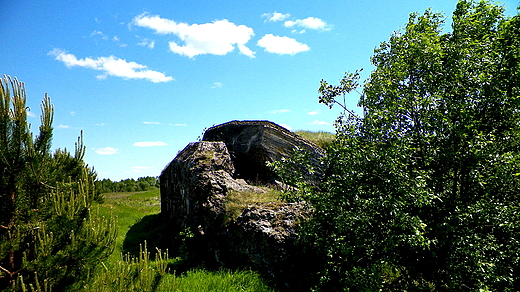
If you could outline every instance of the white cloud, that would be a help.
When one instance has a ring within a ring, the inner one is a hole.
[[[35,115],[34,113],[29,110],[31,109],[29,109],[25,112],[27,112],[27,116],[32,117],[36,117],[36,113]]]
[[[313,17],[309,17],[305,19],[298,19],[294,21],[291,20],[285,21],[284,26],[287,27],[300,27],[308,29],[319,30],[325,31],[326,30],[330,30],[330,25],[329,25],[324,21],[318,18]]]
[[[123,59],[118,58],[114,56],[104,57],[99,57],[95,59],[88,57],[83,59],[79,59],[75,56],[59,49],[55,49],[48,54],[55,56],[55,59],[63,62],[68,68],[77,66],[96,70],[103,71],[103,74],[96,76],[97,79],[105,79],[110,76],[120,77],[126,79],[145,79],[155,83],[172,81],[174,79],[160,72],[147,69],[149,67],[133,62],[129,62]]]
[[[315,115],[320,114],[320,111],[311,111],[306,114],[310,115]]]
[[[306,32],[306,30],[304,29],[300,30],[299,31],[297,30],[292,30],[291,33],[298,34],[302,34]]]
[[[111,147],[103,147],[105,148],[100,148],[95,150],[96,153],[100,155],[112,155],[116,154],[119,150],[115,148]]]
[[[208,54],[219,55],[224,55],[234,50],[236,45],[240,53],[253,58],[255,53],[244,45],[255,35],[253,29],[244,25],[237,25],[225,19],[221,20],[216,20],[211,23],[195,24],[179,23],[173,20],[162,18],[156,15],[149,15],[143,14],[134,18],[132,23],[137,26],[144,27],[154,30],[157,34],[172,34],[177,36],[183,44],[179,45],[176,41],[169,41],[169,47],[172,52],[192,58],[198,55]]]
[[[153,142],[136,142],[132,145],[139,147],[148,147],[159,146],[163,146],[168,145],[165,143],[160,141],[157,141]]]
[[[213,88],[221,88],[223,85],[223,83],[219,82],[214,82],[212,86],[210,87]]]
[[[95,30],[90,34],[90,38],[91,37],[97,41],[97,37],[101,37],[102,40],[109,40],[109,39],[117,43],[118,46],[123,47],[127,47],[127,44],[122,43],[121,44],[120,39],[118,36],[114,36],[110,38],[109,36],[100,31]]]
[[[155,41],[153,40],[151,40],[147,38],[143,38],[137,45],[147,47],[150,49],[153,49],[155,46]]]
[[[96,36],[100,36],[103,40],[108,40],[108,36],[104,34],[104,33],[100,31],[94,30],[91,34],[90,36],[92,37]]]
[[[289,13],[285,14],[281,13],[274,11],[276,12],[270,13],[265,13],[260,16],[267,19],[266,21],[276,22],[277,21],[282,21],[289,17],[290,17],[290,15]]]
[[[61,124],[56,127],[59,129],[69,129],[72,128],[68,125],[65,125]]]
[[[286,37],[275,36],[271,34],[266,34],[258,41],[257,45],[264,48],[267,52],[271,53],[282,54],[289,54],[293,55],[297,53],[306,51],[310,50],[309,46],[305,44],[299,42],[292,38]]]
[[[277,114],[289,112],[291,111],[287,109],[282,109],[280,110],[273,110],[269,111],[269,113],[273,114]]]
[[[143,121],[143,124],[152,124],[157,125],[161,123],[159,122],[155,122]]]
[[[95,126],[105,126],[108,124],[104,123],[99,123],[95,124]]]
[[[176,124],[169,124],[169,125],[177,127],[185,127],[188,125],[186,124],[178,123]]]
[[[316,120],[312,122],[309,124],[320,125],[331,125],[331,124],[325,121],[322,121]]]

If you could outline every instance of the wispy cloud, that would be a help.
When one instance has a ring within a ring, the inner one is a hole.
[[[210,23],[198,24],[189,24],[163,18],[157,15],[153,15],[141,14],[133,19],[133,25],[148,28],[153,30],[159,34],[172,34],[177,36],[183,44],[172,41],[169,42],[170,51],[174,53],[192,58],[198,55],[208,54],[219,55],[224,55],[234,50],[236,45],[240,53],[250,57],[254,57],[254,52],[249,49],[246,44],[254,34],[253,29],[244,25],[237,25],[225,19],[221,20],[216,20]]]
[[[108,124],[104,123],[99,123],[95,124],[95,126],[105,126]]]
[[[59,129],[69,129],[72,128],[68,125],[65,125],[61,124],[56,127]]]
[[[36,114],[35,114],[28,109],[27,112],[27,116],[32,117],[36,117]]]
[[[219,82],[214,82],[212,86],[210,87],[213,88],[221,88],[223,85],[223,83]]]
[[[99,38],[106,41],[107,40],[113,40],[111,41],[118,43],[116,44],[121,47],[125,47],[128,45],[126,44],[121,42],[120,38],[116,36],[110,37],[101,31],[95,30],[89,35],[95,40],[96,40]]]
[[[157,71],[150,70],[147,66],[139,64],[135,62],[129,62],[123,59],[118,58],[114,56],[93,58],[87,57],[88,58],[79,59],[75,56],[59,49],[55,49],[48,54],[54,56],[56,60],[63,62],[68,68],[76,66],[101,71],[103,71],[103,74],[97,76],[98,79],[105,79],[110,76],[120,77],[126,79],[144,79],[155,83],[173,81],[173,78]]]
[[[100,155],[112,155],[116,154],[119,150],[115,148],[111,147],[103,147],[105,148],[101,148],[95,149],[95,152]]]
[[[274,114],[278,114],[290,112],[290,110],[286,109],[283,109],[279,110],[272,110],[267,113]]]
[[[270,13],[265,13],[261,15],[262,18],[266,18],[265,22],[269,21],[270,22],[275,22],[284,21],[283,25],[288,28],[302,28],[300,29],[295,29],[291,31],[294,33],[299,33],[301,34],[306,32],[306,29],[322,31],[326,31],[332,29],[333,26],[327,23],[323,20],[319,18],[313,17],[308,17],[304,19],[298,19],[286,20],[291,16],[289,13],[285,14],[281,13],[274,11],[276,12]]]
[[[163,146],[168,145],[165,143],[160,141],[157,141],[153,142],[136,142],[132,145],[139,147],[150,147],[159,146]]]
[[[267,52],[271,53],[282,54],[287,54],[294,55],[294,54],[310,50],[310,47],[307,45],[299,42],[294,39],[285,36],[281,37],[279,36],[275,36],[271,34],[266,34],[258,41],[257,45],[264,48]]]
[[[316,110],[317,111],[311,111],[306,114],[310,115],[315,115],[320,114],[320,111]]]
[[[285,20],[286,18],[290,17],[290,15],[289,13],[285,14],[281,13],[274,11],[276,12],[270,13],[265,13],[261,15],[262,18],[266,18],[266,21],[274,22],[281,21]]]
[[[104,40],[108,40],[109,37],[102,32],[100,31],[94,30],[90,35],[91,37],[98,36],[102,38]]]
[[[320,125],[331,125],[331,124],[325,121],[322,121],[316,120],[312,122],[309,124]]]
[[[153,40],[151,40],[147,38],[142,38],[138,44],[136,45],[147,47],[151,49],[153,49],[155,47],[155,43],[157,43]]]
[[[143,124],[150,124],[157,125],[161,123],[159,122],[153,122],[147,121],[143,121]]]
[[[185,127],[188,125],[186,124],[180,123],[172,124],[170,123],[169,125],[177,127]]]
[[[290,20],[284,22],[284,26],[287,27],[291,28],[296,27],[300,27],[306,29],[318,30],[323,31],[330,30],[331,26],[321,19],[313,17],[309,17],[304,19]]]

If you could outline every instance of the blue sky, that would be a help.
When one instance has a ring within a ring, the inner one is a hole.
[[[405,25],[411,12],[422,12],[429,7],[450,17],[457,1],[412,0],[324,1],[263,0],[255,1],[109,1],[26,1],[0,0],[0,74],[6,74],[25,82],[33,128],[39,125],[39,105],[45,93],[49,94],[55,107],[53,147],[73,150],[75,141],[82,129],[87,150],[85,161],[96,169],[99,177],[115,180],[159,175],[162,169],[189,143],[197,140],[204,128],[232,120],[268,119],[292,130],[334,131],[332,124],[339,112],[318,103],[318,89],[321,78],[335,84],[348,71],[364,68],[365,75],[372,70],[370,59],[374,49],[392,33]],[[502,1],[507,7],[507,14],[516,14],[518,0]],[[353,109],[358,101],[354,95],[347,104]]]

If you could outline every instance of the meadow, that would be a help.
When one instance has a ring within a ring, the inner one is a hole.
[[[182,256],[182,240],[176,242],[178,246],[167,245],[167,228],[160,221],[160,192],[158,188],[150,191],[122,193],[104,193],[104,203],[98,204],[99,214],[103,216],[117,216],[117,238],[114,250],[110,257],[103,262],[99,269],[93,276],[93,280],[85,284],[84,288],[88,291],[116,291],[120,290],[129,291],[275,291],[254,271],[235,271],[220,269],[211,269],[189,265],[193,263]],[[160,249],[165,247],[169,249]]]

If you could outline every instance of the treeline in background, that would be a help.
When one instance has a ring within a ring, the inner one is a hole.
[[[133,192],[153,190],[154,189],[159,188],[159,177],[154,177],[148,176],[146,177],[140,177],[136,180],[132,178],[126,179],[119,181],[114,181],[107,179],[99,180],[95,181],[95,188],[98,193],[124,192]]]

